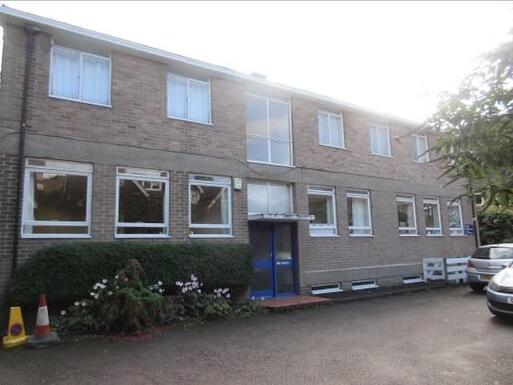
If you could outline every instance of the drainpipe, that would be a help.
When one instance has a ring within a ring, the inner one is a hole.
[[[21,112],[18,157],[18,178],[16,204],[13,248],[12,265],[12,272],[18,267],[19,242],[21,229],[21,221],[23,194],[24,170],[25,147],[25,143],[27,120],[27,109],[29,93],[29,83],[31,76],[34,45],[35,36],[40,32],[38,27],[31,25],[24,26],[28,36],[28,39],[26,45],[26,55]]]

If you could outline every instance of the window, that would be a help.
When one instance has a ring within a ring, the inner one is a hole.
[[[116,237],[123,238],[138,238],[167,237],[168,233],[168,217],[169,177],[168,172],[126,168],[122,167],[117,167],[117,192],[116,199],[117,203],[116,218]]]
[[[312,186],[308,186],[308,196],[309,214],[315,216],[315,219],[311,222],[309,227],[311,236],[333,236],[337,234],[336,217],[335,192],[335,188]]]
[[[439,198],[424,198],[423,203],[424,217],[425,219],[426,235],[442,235],[441,218],[440,211]]]
[[[462,213],[461,208],[461,204],[459,200],[448,203],[448,210],[449,224],[450,236],[459,236],[464,234],[463,225]]]
[[[485,259],[489,260],[502,259],[513,259],[513,248],[505,247],[480,247],[476,249],[472,256],[473,259]]]
[[[292,145],[289,113],[289,103],[253,95],[246,95],[246,102],[247,149],[247,160],[253,162],[268,163],[282,165],[292,165]]]
[[[428,143],[426,136],[416,135],[412,135],[412,147],[413,161],[421,163],[429,163]]]
[[[416,215],[415,210],[415,201],[413,196],[398,196],[396,199],[397,203],[399,230],[399,235],[417,235]]]
[[[53,46],[51,52],[50,96],[100,105],[109,106],[110,102],[111,62],[110,58],[61,47]]]
[[[92,165],[88,164],[32,159],[27,159],[25,172],[22,234],[23,238],[80,238],[89,237],[90,233],[92,174]]]
[[[248,183],[248,214],[291,214],[292,210],[292,203],[290,186],[285,184],[265,183]]]
[[[371,213],[369,193],[368,191],[360,192],[361,191],[347,192],[347,204],[349,227],[349,234],[352,236],[367,236],[372,235],[372,230]]]
[[[373,124],[369,125],[370,137],[370,146],[371,154],[385,156],[391,156],[390,139],[389,130],[388,126]]]
[[[202,123],[211,123],[210,114],[210,86],[209,82],[192,79],[173,74],[168,74],[167,81],[167,111],[168,117]]]
[[[218,177],[199,175],[191,175],[189,181],[189,200],[190,204],[189,219],[189,228],[191,237],[222,237],[231,236],[231,179],[227,177]]]
[[[323,145],[340,148],[345,148],[344,135],[342,115],[319,111],[318,114],[319,136],[319,143]]]

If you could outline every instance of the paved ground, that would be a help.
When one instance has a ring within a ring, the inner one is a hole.
[[[273,314],[246,321],[216,322],[187,329],[182,328],[166,330],[161,337],[137,342],[98,340],[71,342],[43,351],[34,351],[24,348],[0,352],[0,384],[74,384],[205,384],[211,385],[226,384],[409,384],[513,384],[513,324],[498,321],[489,314],[485,304],[485,296],[472,294],[465,288],[445,288],[436,290],[341,304],[283,314]]]

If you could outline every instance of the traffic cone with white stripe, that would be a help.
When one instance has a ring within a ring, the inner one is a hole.
[[[54,344],[60,341],[56,333],[52,331],[50,326],[46,298],[45,294],[41,294],[39,300],[39,305],[36,323],[36,328],[34,334],[29,337],[27,344],[27,346],[34,347],[45,347]]]

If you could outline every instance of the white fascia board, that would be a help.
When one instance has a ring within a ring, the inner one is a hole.
[[[91,39],[112,46],[129,50],[140,56],[146,56],[157,57],[161,59],[174,61],[189,65],[221,75],[276,89],[317,101],[337,105],[344,109],[367,113],[381,118],[399,123],[407,126],[416,128],[422,124],[419,122],[399,117],[343,101],[327,96],[285,85],[254,77],[229,68],[205,62],[163,50],[87,29],[44,17],[21,11],[2,5],[0,9],[0,25],[6,22],[11,22],[17,24],[33,24],[39,26],[43,30],[51,33],[56,31],[65,32],[80,37]]]

